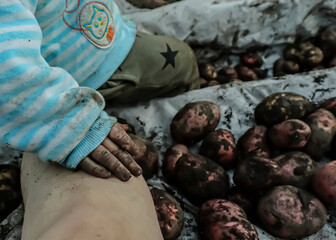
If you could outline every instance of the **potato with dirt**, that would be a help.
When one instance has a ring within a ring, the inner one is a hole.
[[[327,216],[327,211],[321,202],[314,196],[308,192],[299,188],[287,185],[275,187],[265,194],[259,201],[257,210],[259,218],[261,221],[263,228],[275,237],[286,239],[301,239],[317,232],[326,224]]]
[[[229,188],[229,183],[228,176],[224,169],[220,165],[213,161],[202,156],[194,154],[188,153],[183,155],[177,162],[175,167],[175,171],[176,181],[179,188],[183,191],[190,201],[197,205],[201,205],[205,201],[214,198],[221,198],[225,197]]]
[[[314,175],[318,168],[316,162],[308,155],[302,152],[296,151],[291,152],[287,152],[271,160],[277,163],[280,168],[279,173],[279,185],[290,185],[295,186],[301,188],[309,188],[311,184]]]
[[[317,171],[313,179],[312,184],[314,192],[319,199],[329,208],[332,209],[336,209],[336,161],[333,161],[326,164],[320,169]]]
[[[236,186],[235,186],[231,188],[230,189],[227,195],[226,199],[236,204],[244,210],[244,211],[247,215],[249,219],[254,218],[256,214],[256,209],[258,201],[260,197],[257,191],[251,192],[245,191]]]
[[[320,160],[327,152],[330,148],[333,139],[336,133],[336,120],[333,114],[327,110],[321,108],[316,111],[308,116],[305,121],[309,126],[311,130],[311,135],[310,139],[304,147],[304,151],[316,160]]]
[[[320,108],[323,108],[331,112],[336,118],[336,97],[332,97],[334,98],[330,98],[326,100],[322,103],[320,104]]]
[[[154,188],[150,191],[153,199],[155,208],[162,234],[165,240],[175,240],[181,233],[183,228],[184,218],[184,213],[178,201],[172,196],[165,191],[157,188]]]
[[[138,155],[140,156],[135,159],[136,161],[142,169],[142,174],[143,176],[146,180],[152,177],[157,172],[158,166],[158,151],[154,145],[149,141],[138,136],[133,134],[129,134],[132,139],[138,147],[140,152],[142,152]]]
[[[207,101],[199,101],[186,104],[182,109],[180,109],[174,117],[170,125],[171,134],[174,140],[179,143],[187,144],[193,144],[201,140],[206,137],[206,135],[213,131],[217,126],[220,120],[221,115],[219,106],[211,102]]]
[[[280,149],[299,149],[304,147],[309,140],[311,135],[311,130],[309,126],[304,122],[298,119],[290,119],[272,126],[272,127],[268,129],[267,134],[269,141],[275,148]]]
[[[174,171],[175,169],[176,163],[182,155],[187,153],[189,152],[188,147],[182,144],[176,144],[170,147],[169,147],[165,153],[162,167],[162,171],[163,175],[168,181],[173,182],[175,181],[175,175]]]
[[[236,147],[234,135],[230,131],[223,129],[217,129],[209,134],[203,141],[200,147],[199,154],[219,163],[223,167],[226,169],[231,169],[234,165],[234,161],[236,157]]]
[[[280,58],[274,63],[273,68],[273,75],[276,76],[283,76],[287,74],[294,74],[299,72],[300,71],[300,67],[298,63],[293,61],[287,60]]]
[[[279,183],[280,175],[280,168],[277,163],[268,158],[266,158],[255,156],[251,156],[243,161],[239,162],[234,171],[233,180],[236,186],[246,191],[262,191],[267,190],[272,187]]]
[[[257,125],[249,129],[238,139],[237,146],[237,148],[238,158],[240,162],[249,156],[257,156],[266,158],[270,158],[271,155],[270,150],[268,145],[267,134],[267,128],[261,125]]]
[[[289,92],[280,92],[268,96],[259,103],[255,109],[254,113],[257,124],[265,125],[266,127],[270,127],[275,124],[291,119],[301,119],[315,110],[315,105],[311,102],[305,97],[301,95],[295,93]]]
[[[243,210],[236,204],[226,200],[222,199],[214,199],[206,202],[202,205],[199,211],[198,224],[200,234],[202,240],[224,240],[228,239],[251,240],[258,240],[258,234],[253,224],[250,223],[247,219],[247,217]]]

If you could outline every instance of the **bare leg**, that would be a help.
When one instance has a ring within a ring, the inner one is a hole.
[[[61,167],[41,162],[35,155],[26,152],[23,157],[21,177],[22,190],[25,207],[25,211],[22,240],[93,240],[97,239],[104,240],[119,240],[123,239],[132,240],[144,239],[149,240],[159,240],[163,239],[158,223],[152,199],[149,190],[143,177],[132,177],[126,184],[115,178],[105,179],[96,178],[81,172],[73,172]]]

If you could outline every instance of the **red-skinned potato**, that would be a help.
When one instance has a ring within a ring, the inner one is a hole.
[[[294,74],[299,72],[300,71],[300,67],[299,64],[293,61],[285,60],[280,58],[274,63],[273,68],[273,72],[274,76],[282,76],[288,74]]]
[[[333,161],[326,164],[320,169],[317,171],[313,179],[313,188],[314,192],[319,199],[328,207],[332,209],[336,209],[336,161]]]
[[[305,121],[309,126],[311,130],[311,135],[310,139],[304,147],[304,151],[316,160],[320,160],[326,153],[330,148],[331,143],[335,135],[336,131],[336,120],[333,114],[327,110],[321,108],[316,111],[308,116]]]
[[[139,157],[135,159],[136,161],[142,169],[142,174],[145,179],[149,179],[150,178],[157,172],[158,166],[158,152],[154,145],[150,142],[147,140],[135,135],[131,134],[129,134],[132,139],[139,148],[141,152]]]
[[[186,104],[182,109],[180,109],[174,117],[170,125],[171,134],[174,140],[179,143],[190,144],[196,143],[204,138],[208,134],[216,128],[220,120],[220,107],[212,102],[204,101],[199,101]]]
[[[234,135],[230,131],[223,129],[219,129],[210,133],[203,141],[200,147],[199,153],[204,156],[219,163],[223,167],[226,169],[229,169],[233,167],[236,154],[236,147]]]
[[[189,151],[187,147],[185,145],[181,144],[176,144],[167,149],[166,153],[165,151],[164,159],[162,167],[162,172],[165,178],[170,181],[173,182],[174,182],[175,178],[174,171],[176,163],[182,155],[188,153]]]
[[[225,197],[229,188],[229,183],[228,176],[225,171],[220,165],[213,161],[202,156],[188,153],[183,155],[177,162],[175,168],[175,172],[176,180],[177,184],[189,199],[192,202],[197,205],[201,204],[208,199]]]
[[[315,161],[308,155],[302,152],[295,151],[291,152],[287,152],[273,159],[277,164],[280,168],[279,173],[279,185],[290,185],[295,186],[301,188],[307,188],[311,185],[312,179],[317,169],[317,165]]]
[[[199,219],[198,224],[201,237],[202,240],[218,240],[235,239],[244,240],[242,239],[256,240],[258,239],[258,235],[254,225],[250,223],[247,219],[246,215],[242,209],[236,204],[223,199],[214,199],[206,202],[201,206],[199,213]]]
[[[267,158],[252,156],[238,163],[238,164],[234,171],[233,180],[236,186],[244,190],[249,191],[267,190],[271,187],[279,183],[280,173],[280,167],[273,161]]]
[[[216,80],[212,80],[208,82],[208,87],[220,85],[220,83]]]
[[[326,58],[332,57],[332,54],[334,54],[336,50],[336,30],[334,26],[333,26],[326,28],[319,34],[318,39],[318,46],[320,47],[324,54]]]
[[[180,205],[175,198],[163,190],[155,188],[151,189],[151,193],[154,203],[155,208],[157,215],[161,231],[165,240],[174,240],[181,234],[183,227],[184,220],[184,216],[183,211]]]
[[[336,115],[336,97],[332,97],[334,98],[330,98],[324,101],[320,106],[320,107],[325,109],[331,112],[335,117]]]
[[[22,200],[20,185],[20,170],[17,166],[9,164],[0,165],[0,187],[1,185],[0,192],[0,223],[4,219],[13,211],[18,207]]]
[[[261,125],[257,125],[247,130],[239,139],[237,143],[237,149],[239,162],[245,159],[246,157],[251,156],[257,156],[266,158],[270,158],[270,156],[271,156],[266,133],[267,133],[267,128]]]
[[[246,52],[240,55],[240,60],[241,64],[249,68],[260,68],[262,66],[263,62],[262,58],[256,53],[254,52]]]
[[[228,200],[236,204],[242,208],[249,218],[254,218],[256,211],[257,204],[260,197],[257,192],[248,192],[235,186],[236,187],[230,188],[230,189],[227,195],[227,200]]]
[[[235,66],[235,69],[237,72],[239,79],[243,81],[249,81],[258,80],[258,77],[256,73],[251,69],[250,69],[247,67],[240,64]]]
[[[320,230],[325,225],[327,218],[327,212],[324,206],[318,199],[308,192],[292,186],[285,185],[283,186],[279,186],[272,189],[262,197],[259,201],[257,210],[259,218],[260,219],[265,230],[276,237],[284,239],[300,239],[308,236]]]
[[[228,67],[230,66],[222,68],[218,72],[218,76],[217,80],[222,84],[230,82],[236,80],[234,79],[238,79],[238,75],[236,71],[233,67]]]
[[[275,124],[291,119],[301,119],[312,112],[315,108],[314,104],[310,102],[307,98],[301,95],[295,93],[289,92],[281,92],[270,95],[264,99],[259,103],[255,109],[254,113],[256,122],[259,124],[266,125],[264,126],[269,127]]]
[[[309,126],[304,122],[298,119],[291,119],[272,126],[267,132],[268,137],[269,141],[275,148],[280,149],[296,149],[303,148],[306,144],[310,138],[311,130]]]

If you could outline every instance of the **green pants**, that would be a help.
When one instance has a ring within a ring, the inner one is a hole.
[[[137,33],[135,42],[130,52],[123,63],[110,79],[101,86],[98,90],[104,97],[108,104],[135,103],[152,99],[158,97],[167,97],[174,96],[187,91],[199,88],[199,74],[196,59],[192,50],[188,45],[181,41],[170,37],[161,36],[157,36],[141,33]]]

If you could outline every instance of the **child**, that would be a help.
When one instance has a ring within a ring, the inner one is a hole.
[[[182,42],[169,37],[153,36],[136,32],[135,25],[122,17],[116,4],[111,0],[1,0],[0,5],[0,83],[1,141],[25,152],[23,159],[22,172],[22,187],[26,211],[23,239],[43,239],[42,235],[50,237],[46,232],[49,225],[63,219],[69,209],[75,202],[80,204],[83,199],[78,198],[82,192],[69,195],[65,204],[64,199],[65,193],[61,196],[56,196],[52,190],[55,186],[73,186],[88,181],[89,186],[93,180],[91,195],[95,196],[103,191],[98,185],[113,184],[120,187],[115,191],[124,191],[128,188],[109,176],[113,175],[124,181],[141,174],[141,170],[134,160],[138,153],[137,147],[114,117],[108,115],[103,110],[105,106],[104,98],[113,104],[126,103],[134,103],[157,97],[170,96],[189,90],[198,88],[198,72],[195,58],[190,48]],[[73,173],[42,162],[54,162],[70,169],[80,169],[96,177],[109,178],[106,182],[100,182],[80,172]],[[38,211],[41,205],[53,210],[55,205],[48,206],[47,202],[60,203],[56,218],[48,219],[50,211]],[[70,239],[67,234],[71,223],[66,223],[59,230],[66,235],[54,239]],[[86,228],[78,233],[83,240],[87,230],[92,234],[92,229]],[[84,219],[76,215],[71,221],[80,221]],[[117,205],[113,211],[122,211]],[[61,175],[66,174],[67,184]],[[40,221],[45,221],[41,229]],[[47,201],[45,193],[49,196]],[[147,197],[148,192],[144,190]],[[132,207],[126,210],[131,211]]]

